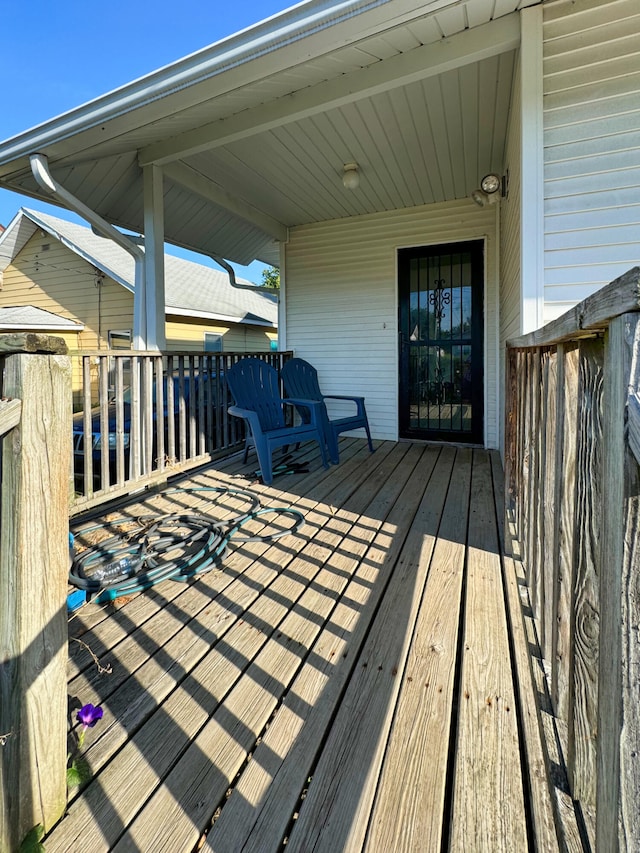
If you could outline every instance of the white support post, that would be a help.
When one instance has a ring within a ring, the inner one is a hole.
[[[278,348],[281,352],[287,349],[287,335],[286,312],[286,243],[280,243],[280,265],[279,269],[280,277],[280,288],[278,296]]]
[[[521,10],[521,233],[521,333],[524,334],[543,326],[544,293],[544,175],[543,140],[543,6],[539,5]]]
[[[161,167],[152,165],[144,167],[144,220],[145,242],[145,283],[146,349],[161,350],[166,349],[165,316],[164,246],[163,172]]]

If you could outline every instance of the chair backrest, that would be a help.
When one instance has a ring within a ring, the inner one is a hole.
[[[282,407],[277,372],[271,365],[259,359],[250,357],[241,359],[226,372],[226,378],[232,394],[238,407],[257,412],[261,427],[265,431],[285,427],[285,422]]]
[[[311,364],[304,360],[299,358],[294,358],[286,361],[281,370],[281,374],[286,390],[287,396],[295,398],[301,398],[315,400],[322,400],[322,394],[319,385],[317,371]]]

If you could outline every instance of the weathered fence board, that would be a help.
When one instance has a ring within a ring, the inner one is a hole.
[[[598,737],[599,741],[597,787],[596,850],[606,850],[616,837],[622,849],[630,839],[640,840],[640,818],[636,793],[640,788],[640,763],[626,759],[637,752],[640,741],[640,715],[638,711],[638,686],[640,679],[640,655],[638,651],[637,632],[640,614],[640,553],[636,544],[638,538],[640,478],[638,462],[630,448],[625,446],[624,409],[627,395],[638,387],[638,357],[640,346],[640,314],[620,316],[610,324],[608,335],[603,433],[603,510],[601,544],[602,553],[600,585],[601,622],[601,648],[607,652],[599,671]]]
[[[572,633],[572,676],[570,687],[573,716],[569,720],[569,772],[573,793],[576,798],[591,804],[595,803],[596,788],[597,686],[599,654],[599,535],[601,520],[601,496],[602,409],[604,344],[602,338],[580,341],[576,499],[575,525],[579,534],[576,547],[572,613],[574,621]]]
[[[563,719],[568,719],[571,654],[572,599],[574,564],[575,497],[576,463],[577,395],[578,357],[579,353],[577,344],[558,344],[558,400],[556,434],[556,469],[558,473],[555,540],[557,544],[558,600],[556,628],[556,653],[552,661],[552,696],[557,714]]]
[[[541,640],[544,657],[551,671],[556,654],[556,642],[557,632],[554,628],[557,618],[557,558],[555,513],[557,484],[556,467],[556,449],[557,391],[557,351],[548,350],[543,355],[544,433],[542,515],[541,555],[542,567],[541,577],[543,592],[544,617],[542,621],[543,630]]]
[[[5,741],[0,751],[0,850],[17,850],[24,835],[39,822],[48,828],[62,815],[66,803],[67,687],[66,682],[67,622],[68,520],[71,418],[71,364],[65,355],[13,354],[5,358],[2,394],[22,399],[22,416],[19,423],[2,439],[0,578],[0,657],[3,671],[0,683],[0,732]]]

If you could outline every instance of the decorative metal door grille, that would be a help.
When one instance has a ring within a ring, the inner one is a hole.
[[[482,344],[483,268],[483,241],[469,242],[403,250],[399,253],[400,355],[400,434],[404,437],[428,438],[482,443],[483,434],[483,348]]]

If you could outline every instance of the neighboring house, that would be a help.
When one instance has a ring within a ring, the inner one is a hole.
[[[78,201],[92,209],[92,217],[184,246],[244,264],[256,259],[281,266],[280,344],[316,364],[325,393],[363,393],[375,437],[463,441],[501,446],[505,340],[540,326],[638,262],[640,211],[640,11],[637,0],[390,0],[384,2],[310,0],[0,145],[0,186],[78,209]],[[161,287],[150,265],[146,288]],[[145,331],[155,341],[152,317]]]
[[[130,348],[133,316],[134,264],[132,257],[110,240],[97,236],[89,228],[42,213],[22,208],[0,237],[0,331],[42,331],[63,337],[72,352],[114,348]],[[166,254],[166,335],[168,349],[184,351],[266,351],[277,339],[277,300],[272,295],[231,287],[228,273]]]
[[[84,331],[84,325],[73,320],[67,319],[44,309],[35,307],[31,305],[11,307],[0,307],[0,333],[35,332],[44,334],[55,335],[64,339],[70,349],[76,349],[78,344],[78,335]]]

